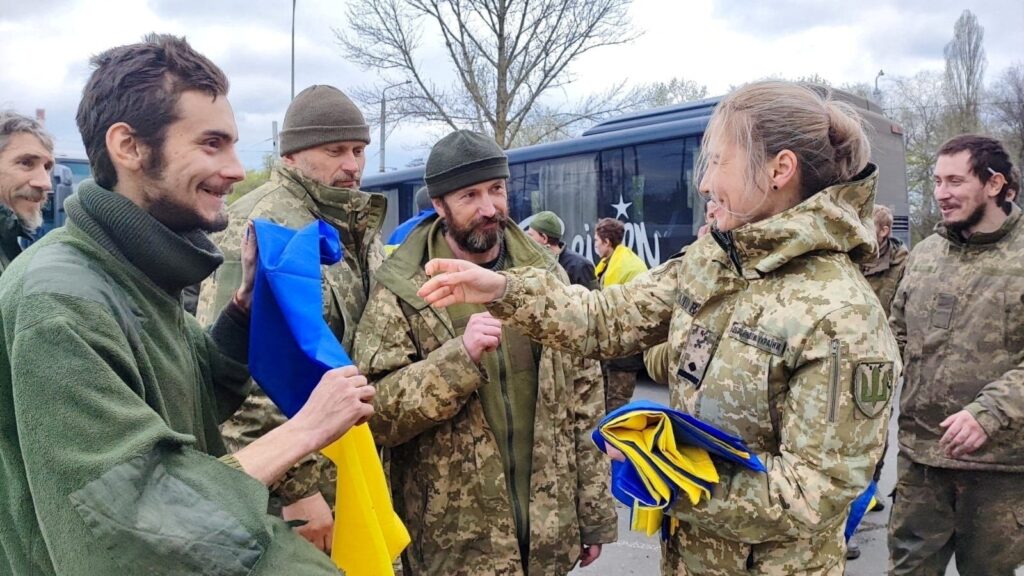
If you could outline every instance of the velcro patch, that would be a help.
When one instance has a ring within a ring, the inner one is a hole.
[[[697,301],[684,292],[679,295],[678,302],[679,306],[691,316],[695,316],[701,307],[701,303]]]
[[[694,322],[690,329],[688,337],[680,359],[677,375],[693,385],[699,388],[712,358],[718,339],[716,334]]]
[[[786,349],[786,341],[781,338],[755,330],[743,325],[738,322],[734,322],[731,326],[728,334],[733,338],[767,352],[776,356],[783,356]]]
[[[878,418],[883,412],[891,397],[895,378],[893,361],[883,361],[879,362],[863,362],[856,365],[852,386],[853,398],[858,409],[869,418]]]

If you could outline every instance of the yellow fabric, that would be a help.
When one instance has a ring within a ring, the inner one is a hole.
[[[672,485],[686,493],[692,504],[697,504],[703,496],[710,499],[710,491],[686,474],[708,483],[716,483],[721,479],[712,459],[704,448],[683,444],[677,444],[670,417],[665,413],[657,411],[635,410],[625,413],[605,423],[601,428],[602,434],[607,442],[622,452],[638,470],[640,478],[651,495],[658,501],[658,505],[651,507],[634,503],[631,516],[631,529],[650,536],[661,530],[664,514],[662,510],[669,505],[672,492]],[[698,434],[723,449],[744,459],[750,458],[750,454],[732,447],[714,437],[693,428],[692,433]],[[659,455],[655,457],[655,448]]]
[[[337,465],[336,515],[333,538],[332,561],[349,576],[381,576],[394,574],[393,562],[411,541],[408,532],[393,508],[383,469],[369,427],[364,424],[353,428],[341,438],[322,450],[323,454]]]
[[[595,268],[595,276],[602,279],[602,288],[618,284],[624,284],[648,270],[643,261],[631,250],[623,244],[619,244],[614,250],[610,258],[603,258]]]

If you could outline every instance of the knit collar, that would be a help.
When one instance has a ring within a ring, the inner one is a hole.
[[[183,288],[198,283],[210,275],[223,261],[223,256],[206,234],[198,230],[182,233],[174,232],[124,196],[101,187],[91,180],[81,182],[78,192],[65,202],[65,210],[71,222],[105,249],[136,267],[156,285],[173,296],[177,296]]]

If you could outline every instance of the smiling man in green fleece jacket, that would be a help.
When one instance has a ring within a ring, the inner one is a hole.
[[[114,48],[92,59],[96,69],[86,85],[77,118],[96,181],[86,181],[65,205],[70,222],[21,254],[0,279],[0,574],[213,574],[227,576],[257,574],[338,574],[329,559],[276,518],[267,515],[268,485],[301,458],[327,444],[370,415],[373,390],[351,367],[328,372],[305,407],[290,421],[233,455],[227,455],[217,425],[235,411],[247,392],[246,353],[256,239],[249,233],[243,245],[243,280],[231,303],[207,334],[180,306],[182,289],[207,277],[223,259],[205,234],[227,226],[224,198],[244,173],[234,149],[237,133],[223,72],[179,38],[151,35],[143,43]]]

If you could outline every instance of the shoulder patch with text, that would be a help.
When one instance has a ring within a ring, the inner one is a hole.
[[[743,325],[738,322],[734,322],[731,326],[728,334],[735,339],[777,356],[783,356],[786,349],[786,340],[755,330]]]

